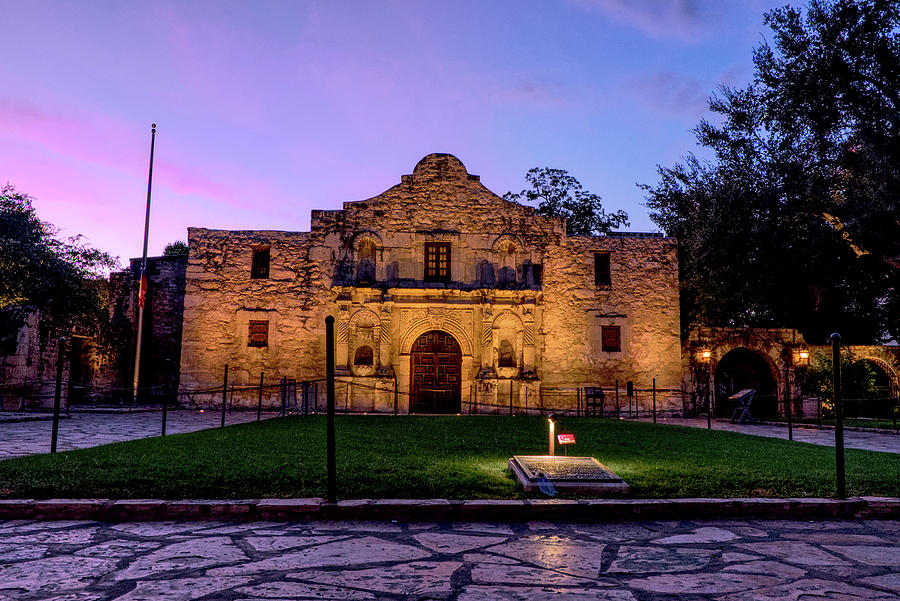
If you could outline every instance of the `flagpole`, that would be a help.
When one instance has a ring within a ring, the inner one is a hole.
[[[156,123],[151,125],[151,147],[149,169],[143,245],[143,249],[138,297],[138,318],[133,385],[133,405],[137,406],[142,338],[144,308],[147,289],[147,279],[146,275],[151,196],[154,150],[155,145]]]

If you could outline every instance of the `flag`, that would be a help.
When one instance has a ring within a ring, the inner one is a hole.
[[[144,309],[148,284],[146,273],[142,268],[140,276],[140,282],[139,295],[138,302],[140,309]]]

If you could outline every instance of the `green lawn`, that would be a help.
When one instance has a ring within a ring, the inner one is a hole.
[[[80,497],[85,498],[241,498],[325,496],[325,418],[300,416],[167,437],[146,439],[51,455],[36,456],[0,461],[0,498]],[[548,420],[538,417],[337,416],[338,497],[343,498],[516,498],[525,496],[505,466],[512,454],[545,454]],[[595,456],[631,484],[634,497],[832,496],[834,487],[834,449],[728,432],[600,419],[563,418],[556,432],[573,432],[578,439],[570,453]],[[900,496],[900,455],[847,449],[848,494]]]

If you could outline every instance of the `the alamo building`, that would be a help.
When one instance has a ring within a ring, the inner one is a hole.
[[[424,157],[400,183],[372,199],[345,203],[342,210],[313,210],[310,232],[189,229],[179,389],[200,403],[217,397],[190,393],[220,387],[226,363],[237,389],[233,404],[256,405],[259,374],[265,372],[267,383],[284,376],[298,382],[321,380],[325,371],[325,316],[334,315],[338,406],[349,410],[436,413],[528,411],[574,408],[578,387],[632,384],[638,388],[680,389],[682,375],[676,242],[657,235],[567,236],[564,220],[536,215],[533,208],[504,200],[489,190],[454,155],[434,154]],[[681,410],[680,393],[659,393],[659,409]]]

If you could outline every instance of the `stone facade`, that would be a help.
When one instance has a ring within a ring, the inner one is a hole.
[[[226,363],[235,386],[234,404],[255,404],[260,371],[271,385],[281,376],[307,382],[323,378],[325,370],[325,316],[334,315],[339,406],[359,411],[501,412],[575,409],[577,387],[629,382],[647,389],[655,378],[660,410],[681,410],[681,353],[676,242],[657,236],[568,237],[564,220],[535,215],[533,208],[505,201],[490,191],[452,155],[435,154],[425,157],[398,185],[366,201],[344,203],[343,210],[313,211],[310,232],[189,230],[189,256],[186,272],[179,389],[200,404],[217,402]],[[277,389],[266,389],[264,405],[277,404]]]
[[[178,388],[180,369],[180,355],[187,256],[160,256],[147,258],[147,284],[142,341],[139,400],[159,402],[164,394],[174,395]],[[133,396],[132,388],[138,315],[138,298],[141,259],[131,259],[130,269],[110,274],[110,325],[116,341],[113,365],[106,375],[110,382],[108,400],[131,401]]]

